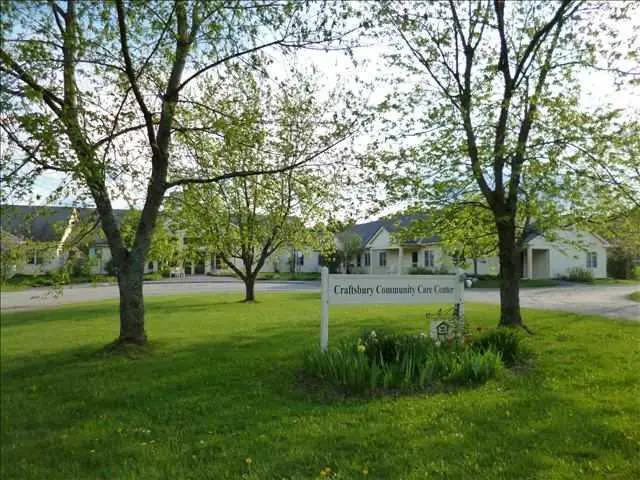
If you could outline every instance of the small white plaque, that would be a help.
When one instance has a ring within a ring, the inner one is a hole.
[[[443,320],[437,320],[435,321],[431,321],[430,326],[430,337],[435,341],[445,342],[455,338],[455,327],[452,322],[450,322]]]

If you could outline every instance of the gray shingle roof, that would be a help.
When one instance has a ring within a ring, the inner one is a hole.
[[[74,207],[63,207],[59,206],[47,207],[42,207],[19,205],[2,205],[0,212],[0,228],[4,231],[20,238],[25,238],[36,241],[55,241],[60,239],[62,232],[66,226]],[[92,208],[77,208],[80,219],[92,220],[97,212]],[[114,209],[114,213],[118,222],[122,219],[127,210]],[[96,240],[103,236],[102,229],[97,229],[96,234]]]
[[[381,227],[392,233],[407,227],[413,222],[420,219],[422,215],[407,215],[399,216],[389,217],[370,222],[354,225],[350,228],[344,231],[339,237],[352,233],[359,235],[362,239],[362,244],[365,245],[371,240]],[[435,243],[440,241],[440,237],[435,234],[425,238],[410,240],[406,240],[401,243],[405,244]]]

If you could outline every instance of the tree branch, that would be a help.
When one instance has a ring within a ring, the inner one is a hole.
[[[317,151],[304,159],[289,165],[283,167],[270,169],[261,169],[231,172],[217,176],[208,178],[185,178],[165,183],[167,190],[176,186],[195,184],[203,184],[214,183],[233,178],[239,178],[251,176],[276,174],[286,172],[302,166],[309,163],[314,159],[327,152],[339,144],[346,140],[349,136],[345,136]]]
[[[128,36],[126,22],[126,16],[123,4],[123,0],[116,0],[116,5],[119,30],[119,36],[122,54],[125,62],[125,71],[137,102],[143,114],[146,123],[147,135],[152,146],[156,144],[156,137],[153,122],[153,117],[146,104],[143,97],[138,84],[138,76],[134,70],[128,44]]]
[[[513,77],[513,84],[517,88],[528,67],[526,65],[529,60],[534,54],[550,31],[560,22],[565,12],[574,0],[562,0],[562,1],[552,19],[535,33],[527,46],[523,55],[516,67]]]
[[[146,123],[142,123],[144,124],[140,124],[125,128],[100,139],[92,145],[92,148],[96,149],[120,136],[131,132],[146,128]]]
[[[280,39],[257,46],[242,51],[236,52],[220,59],[200,69],[185,80],[178,86],[177,90],[180,91],[189,83],[204,73],[228,61],[269,47],[284,43],[284,38]]]
[[[63,100],[59,97],[38,83],[19,65],[18,65],[4,49],[0,48],[0,60],[7,65],[8,65],[11,70],[6,70],[14,76],[42,95],[43,99],[52,110],[59,116],[60,116],[62,112],[61,108],[63,104]]]

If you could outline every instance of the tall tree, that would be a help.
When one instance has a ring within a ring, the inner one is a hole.
[[[637,141],[639,129],[636,117],[625,117],[624,111],[583,105],[580,73],[592,67],[632,75],[638,73],[626,71],[624,62],[632,60],[638,49],[625,43],[637,41],[616,36],[617,21],[624,19],[635,6],[630,3],[603,3],[566,0],[550,2],[529,1],[517,2],[490,1],[413,2],[410,10],[401,2],[384,2],[377,11],[384,34],[393,43],[385,76],[395,88],[378,109],[385,114],[389,128],[385,144],[369,158],[384,162],[384,170],[375,178],[387,182],[392,197],[430,208],[447,208],[454,205],[486,209],[490,214],[497,241],[500,264],[501,325],[522,326],[519,299],[522,245],[532,223],[544,231],[587,215],[605,190],[620,200],[625,196],[633,198],[639,187],[630,164],[638,158]]]
[[[188,100],[200,75],[242,62],[259,69],[265,60],[263,53],[270,48],[286,49],[329,42],[340,18],[328,1],[322,9],[306,10],[302,3],[259,1],[152,0],[143,2],[120,0],[96,2],[74,0],[39,2],[2,0],[2,45],[0,49],[4,141],[13,145],[14,155],[2,155],[2,183],[11,183],[27,191],[40,175],[53,172],[65,181],[58,191],[59,196],[89,199],[96,207],[117,268],[120,297],[120,331],[118,343],[146,343],[142,281],[146,257],[165,192],[179,185],[214,182],[259,173],[230,169],[213,177],[186,178],[171,149],[177,121],[189,106]],[[131,247],[126,245],[113,211],[113,198],[132,196],[130,192],[139,192],[136,203],[143,206]]]
[[[256,77],[245,71],[238,71],[222,81],[202,83],[202,98],[194,112],[202,126],[197,135],[189,131],[179,136],[185,156],[191,155],[199,171],[206,176],[215,176],[222,165],[240,171],[270,171],[281,172],[268,175],[238,176],[208,185],[187,184],[168,200],[167,207],[173,225],[211,254],[218,255],[245,284],[245,301],[255,301],[255,280],[267,261],[286,250],[325,249],[334,239],[320,226],[329,216],[340,195],[337,168],[358,123],[350,110],[339,111],[339,96],[331,96],[331,103],[318,101],[319,91],[311,82],[298,75],[290,78],[285,88],[260,85]],[[223,120],[216,112],[225,111]],[[213,132],[210,125],[218,123]]]

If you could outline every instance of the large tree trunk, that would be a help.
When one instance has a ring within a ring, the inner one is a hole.
[[[116,343],[121,344],[136,344],[141,345],[146,344],[147,340],[144,325],[144,303],[143,290],[144,258],[134,258],[134,255],[130,254],[125,255],[125,263],[119,267],[118,280],[120,296],[120,332],[119,337]]]
[[[500,263],[500,326],[523,326],[520,310],[519,295],[521,268],[521,259],[520,255],[521,251],[516,241],[515,222],[511,221],[497,222],[499,242],[498,246]]]
[[[247,274],[244,279],[245,287],[245,302],[251,302],[255,301],[255,282],[257,274]]]

